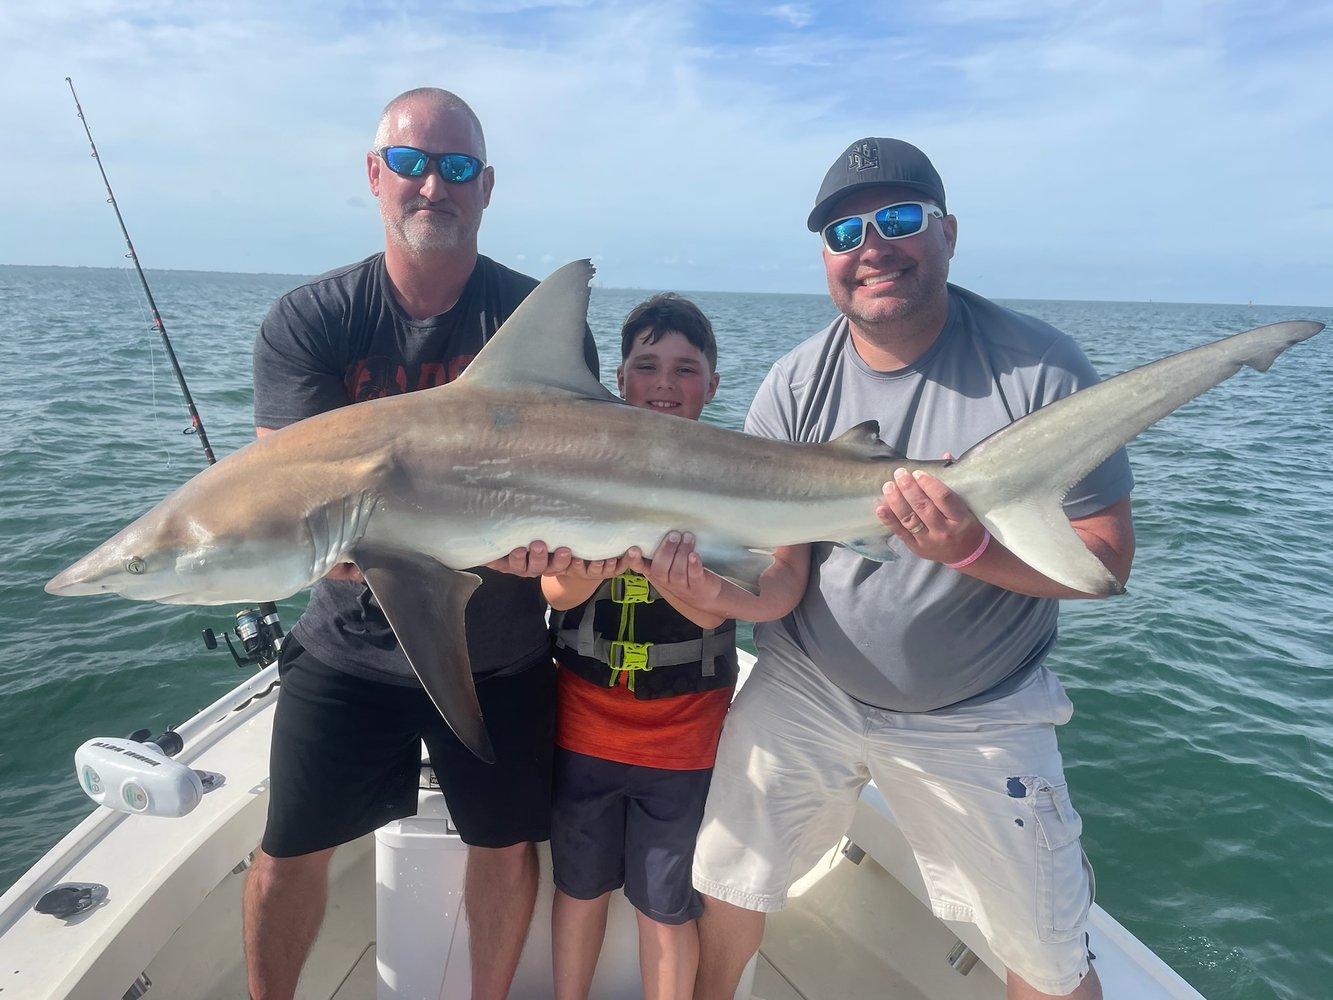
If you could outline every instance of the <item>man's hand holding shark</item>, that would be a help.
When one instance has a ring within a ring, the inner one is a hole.
[[[1058,582],[1032,568],[992,538],[990,532],[948,485],[926,472],[899,468],[883,487],[883,502],[875,507],[875,515],[897,537],[904,548],[922,558],[940,562],[983,581],[1033,597],[1074,598],[1110,596],[1106,593],[1086,592]],[[1123,588],[1129,577],[1135,546],[1132,522],[1128,516],[1130,502],[1127,496],[1099,512],[1068,522],[1091,553],[1100,561]]]

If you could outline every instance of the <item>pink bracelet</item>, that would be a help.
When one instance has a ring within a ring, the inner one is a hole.
[[[980,558],[987,548],[991,539],[991,536],[988,530],[984,530],[983,538],[975,550],[969,556],[958,562],[944,564],[951,569],[958,570],[967,567]]]

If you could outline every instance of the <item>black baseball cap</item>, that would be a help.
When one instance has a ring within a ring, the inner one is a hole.
[[[825,176],[814,207],[807,219],[807,227],[812,232],[818,232],[828,220],[826,214],[834,202],[855,191],[871,186],[890,185],[909,188],[920,192],[947,213],[943,182],[926,155],[916,147],[900,139],[868,137],[854,142],[835,161]]]

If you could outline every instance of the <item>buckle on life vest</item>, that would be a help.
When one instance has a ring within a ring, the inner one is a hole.
[[[626,573],[610,579],[611,600],[618,604],[630,604],[653,603],[654,599],[650,595],[650,588],[647,578],[641,575],[632,573]]]
[[[648,661],[648,650],[653,644],[649,642],[614,641],[609,644],[608,657],[609,665],[613,671],[651,670]]]

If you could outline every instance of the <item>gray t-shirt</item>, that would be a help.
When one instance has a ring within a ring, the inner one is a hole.
[[[797,442],[824,442],[867,420],[878,420],[882,439],[901,454],[919,459],[957,455],[1018,418],[1099,379],[1074,340],[1045,323],[949,285],[949,317],[937,342],[912,367],[890,372],[873,371],[855,352],[844,317],[778,361],[756,394],[746,422],[747,433]],[[1040,663],[1055,641],[1058,600],[1026,597],[905,553],[892,563],[875,563],[831,542],[812,545],[811,579],[801,604],[783,620],[758,626],[756,636],[779,635],[796,644],[836,684],[860,702],[893,711],[920,712],[998,697],[1017,686]],[[1123,448],[1072,489],[1063,506],[1071,519],[1093,514],[1128,494],[1134,483]]]

